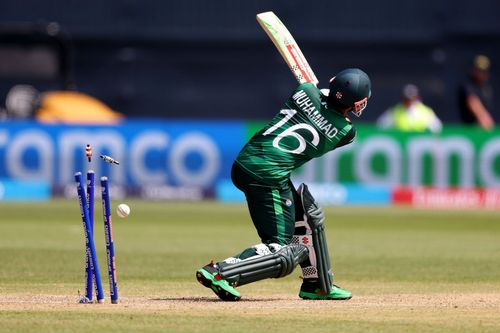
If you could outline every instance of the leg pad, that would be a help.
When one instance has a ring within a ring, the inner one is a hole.
[[[296,231],[292,241],[293,244],[301,244],[307,246],[309,250],[309,259],[301,265],[303,273],[305,279],[310,278],[318,280],[321,288],[325,293],[329,293],[332,289],[333,283],[333,275],[331,272],[331,267],[325,232],[324,220],[325,220],[324,212],[309,191],[307,185],[301,184],[297,190],[301,200],[304,212],[304,221],[296,221]]]
[[[277,252],[260,256],[255,256],[236,263],[224,265],[219,267],[219,274],[231,284],[235,286],[238,286],[268,278],[279,278],[290,274],[298,264],[308,258],[308,250],[306,246],[295,244],[282,247]]]

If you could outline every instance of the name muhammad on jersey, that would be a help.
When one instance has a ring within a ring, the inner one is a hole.
[[[304,112],[317,126],[327,137],[331,138],[335,137],[338,133],[338,129],[334,126],[326,119],[322,116],[320,112],[316,109],[306,92],[301,89],[292,96],[292,98],[295,102]]]
[[[312,136],[311,144],[316,147],[319,143],[320,139],[317,129],[309,124],[303,123],[299,123],[288,128],[276,136],[272,143],[274,147],[286,153],[299,154],[303,153],[306,148],[306,139],[295,131],[302,129],[309,131]],[[291,97],[301,109],[324,134],[331,139],[337,135],[338,129],[322,116],[312,103],[310,99],[304,91],[300,90]],[[263,134],[265,136],[270,134],[282,126],[298,112],[293,109],[284,109],[279,112],[285,117],[266,130]],[[298,142],[298,147],[294,149],[287,149],[279,145],[279,142],[285,137],[294,137]]]

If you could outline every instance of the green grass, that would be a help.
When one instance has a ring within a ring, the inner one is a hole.
[[[241,205],[224,205],[213,202],[193,203],[176,203],[129,201],[133,213],[126,219],[114,218],[114,233],[118,270],[120,305],[76,305],[78,291],[83,289],[84,273],[84,246],[83,229],[75,199],[32,204],[0,203],[0,332],[80,332],[103,329],[109,332],[247,332],[312,330],[318,332],[498,332],[500,326],[500,213],[493,211],[427,211],[404,208],[351,208],[343,207],[326,209],[328,238],[337,283],[354,292],[354,298],[346,302],[308,302],[297,299],[300,270],[281,280],[268,280],[242,287],[243,300],[237,303],[220,303],[211,292],[197,283],[194,277],[195,269],[212,259],[222,259],[236,253],[249,245],[259,242],[245,207]],[[96,207],[96,226],[95,237],[105,293],[108,295],[102,225],[100,207]]]

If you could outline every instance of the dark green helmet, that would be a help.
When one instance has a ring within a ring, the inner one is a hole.
[[[361,115],[367,104],[368,99],[371,95],[371,83],[367,74],[358,68],[350,68],[343,70],[330,80],[328,104],[334,107],[339,107],[343,109],[349,109],[358,117]]]

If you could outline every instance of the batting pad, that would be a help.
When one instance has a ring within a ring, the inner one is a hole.
[[[265,255],[252,257],[236,263],[225,265],[219,268],[219,274],[231,284],[235,286],[238,286],[268,278],[279,278],[290,274],[298,264],[307,259],[308,253],[308,248],[302,245],[293,244],[282,247],[278,252]]]
[[[297,221],[295,225],[295,234],[292,239],[292,244],[303,245],[307,247],[309,251],[309,258],[308,262],[302,264],[302,271],[304,279],[319,279],[321,290],[328,294],[332,289],[333,281],[333,277],[325,232],[324,222],[325,218],[323,211],[309,191],[306,184],[301,184],[297,191],[301,200],[304,213],[304,221]]]

